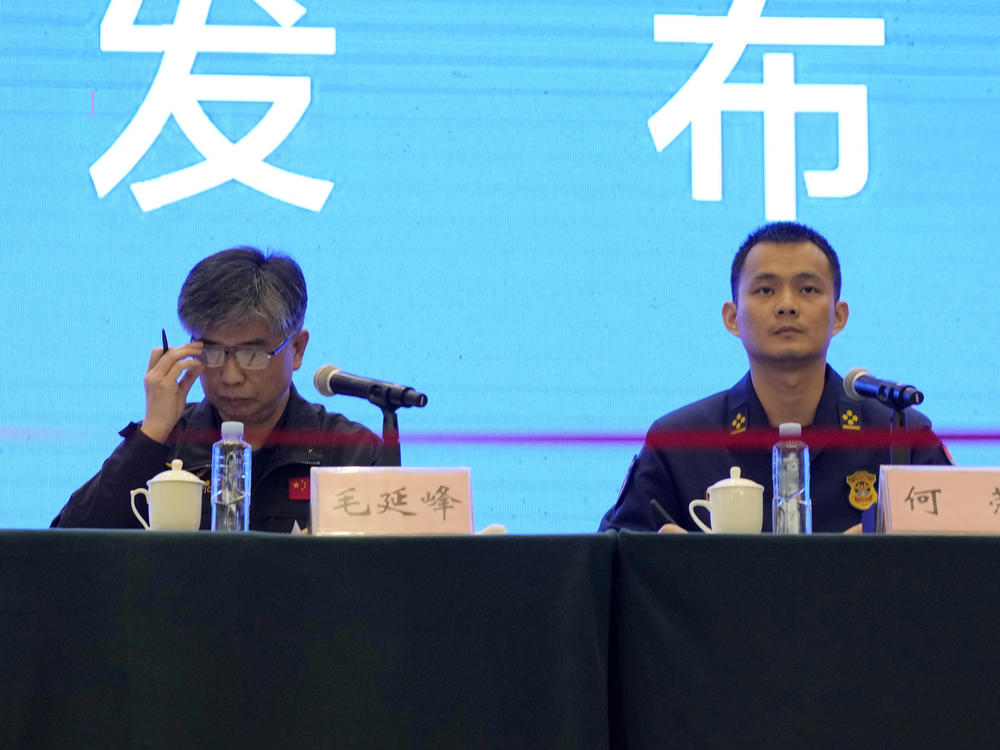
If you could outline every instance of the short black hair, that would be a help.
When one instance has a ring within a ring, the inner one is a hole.
[[[733,302],[737,301],[737,290],[741,274],[747,255],[754,246],[762,242],[785,243],[810,242],[820,249],[828,259],[834,287],[834,298],[839,301],[841,289],[841,271],[838,256],[828,241],[818,231],[799,223],[786,221],[765,224],[748,235],[734,257],[731,270],[731,288]]]
[[[192,269],[182,287],[178,301],[178,315],[185,329],[193,336],[202,336],[207,329],[244,325],[253,321],[263,322],[272,333],[288,337],[302,328],[307,304],[306,284],[300,267],[291,257],[280,253],[262,252],[256,248],[244,246],[221,251],[205,258]]]

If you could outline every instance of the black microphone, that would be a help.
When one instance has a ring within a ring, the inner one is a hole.
[[[428,402],[427,396],[408,387],[345,373],[335,366],[328,364],[319,368],[314,375],[314,385],[321,394],[328,396],[339,394],[364,398],[379,406],[408,407],[424,407]]]
[[[922,393],[912,386],[879,379],[870,375],[869,371],[862,368],[855,368],[848,373],[844,380],[844,391],[853,400],[860,401],[865,398],[874,398],[896,409],[901,409],[922,403],[924,397]]]

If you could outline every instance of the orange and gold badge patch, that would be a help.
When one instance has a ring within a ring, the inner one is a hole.
[[[743,409],[739,409],[732,414],[731,421],[731,429],[730,434],[739,434],[745,432],[747,423],[747,417],[745,412]]]
[[[842,405],[840,408],[840,425],[842,430],[861,431],[860,415],[851,407]]]
[[[861,470],[846,477],[846,482],[850,488],[849,499],[850,505],[860,511],[864,511],[874,505],[877,499],[877,494],[875,488],[876,477],[869,472]]]

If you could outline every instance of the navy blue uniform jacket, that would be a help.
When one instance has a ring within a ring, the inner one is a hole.
[[[739,466],[743,476],[764,486],[763,531],[771,531],[771,503],[773,492],[770,449],[766,448],[743,449],[717,448],[652,448],[657,431],[719,430],[737,434],[754,430],[770,430],[777,438],[747,374],[736,386],[667,414],[652,425],[643,448],[631,466],[617,502],[603,517],[599,529],[657,530],[665,521],[649,503],[654,497],[682,528],[698,531],[689,514],[688,505],[692,499],[704,498],[708,487],[729,476],[731,466]],[[877,480],[880,465],[889,463],[889,447],[840,449],[832,446],[818,449],[810,448],[810,492],[814,532],[841,532],[861,521],[861,512],[850,504],[847,477],[860,470],[870,472]],[[825,385],[812,425],[802,431],[808,445],[810,429],[841,430],[847,435],[869,430],[889,431],[891,411],[886,406],[870,398],[858,403],[846,398],[841,377],[827,365]],[[951,459],[936,438],[929,444],[911,448],[911,464],[949,464]],[[906,411],[907,431],[932,429],[929,419],[910,408]]]
[[[329,413],[321,406],[307,402],[298,394],[293,385],[283,414],[272,433],[272,441],[252,453],[250,529],[263,531],[290,532],[297,521],[300,528],[307,529],[309,521],[309,503],[300,490],[292,492],[291,481],[308,479],[310,466],[366,466],[379,464],[381,457],[382,442],[366,428],[339,414]],[[218,412],[206,399],[196,404],[188,404],[166,443],[162,444],[146,437],[133,422],[121,431],[123,440],[95,476],[73,494],[51,525],[66,527],[140,528],[131,509],[130,490],[144,486],[155,475],[168,469],[171,459],[181,458],[184,469],[206,479],[210,476],[211,443],[220,436],[221,422]],[[209,495],[206,488],[203,505],[201,529],[211,528]],[[276,442],[278,436],[291,437],[291,442]]]

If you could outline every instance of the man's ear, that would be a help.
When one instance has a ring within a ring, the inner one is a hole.
[[[728,301],[723,304],[722,311],[722,316],[724,325],[729,332],[738,337],[740,334],[737,319],[737,308],[735,302]]]
[[[304,329],[294,335],[290,344],[293,349],[293,369],[298,370],[302,364],[303,358],[309,339],[309,332]]]
[[[833,325],[833,334],[837,333],[845,327],[849,316],[849,309],[848,304],[844,301],[840,300],[835,303],[835,307]]]

